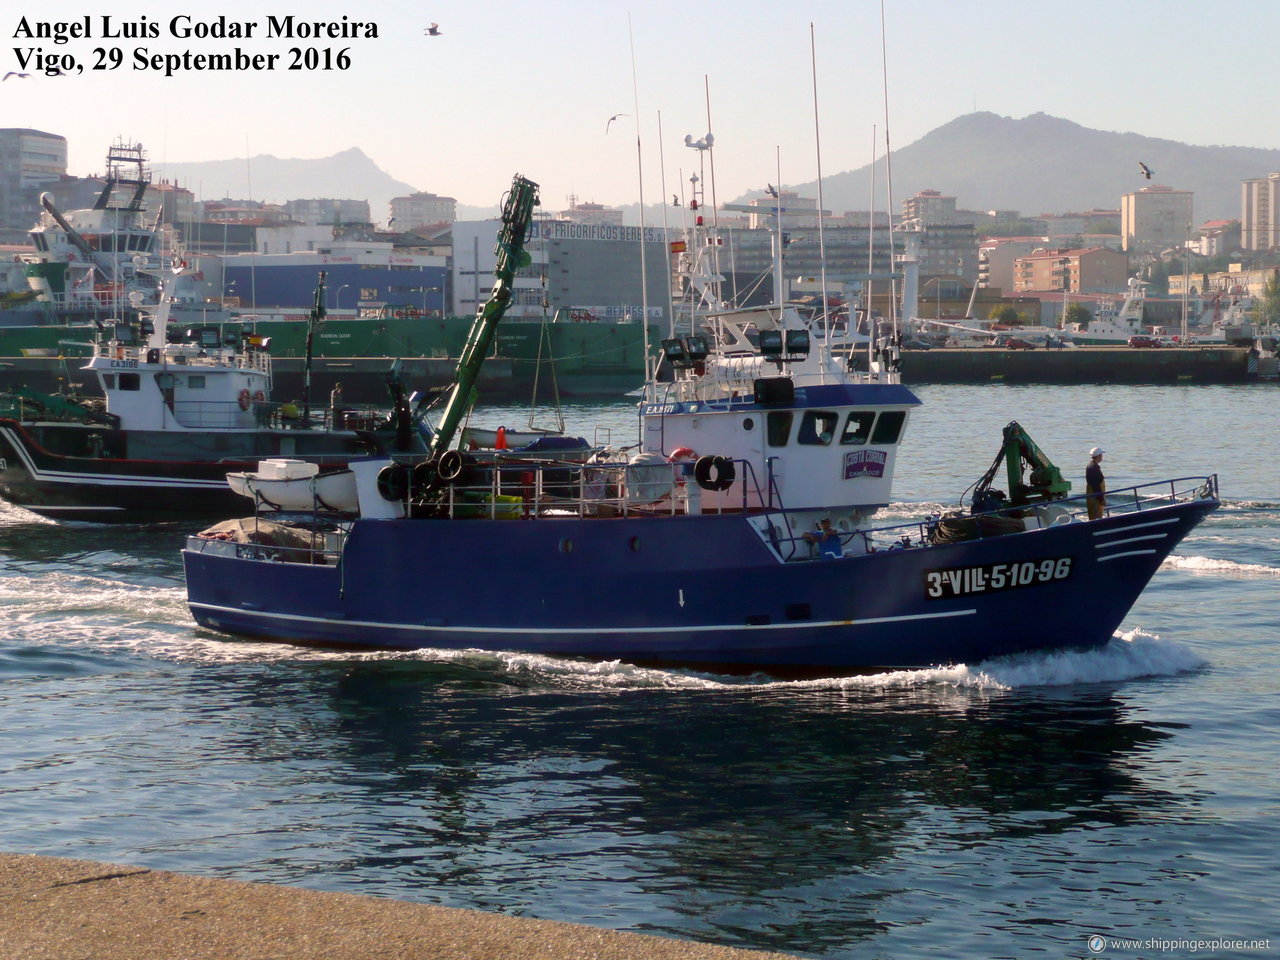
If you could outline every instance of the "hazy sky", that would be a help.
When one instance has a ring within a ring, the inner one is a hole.
[[[159,174],[165,162],[242,158],[258,154],[316,159],[357,145],[394,178],[467,204],[494,205],[517,171],[541,183],[544,205],[559,210],[569,197],[609,204],[632,203],[637,197],[637,129],[643,149],[646,200],[655,202],[679,190],[699,159],[682,139],[706,134],[708,85],[719,201],[773,182],[807,182],[817,175],[809,24],[815,34],[823,174],[858,168],[883,151],[885,119],[880,0],[619,3],[612,0],[440,0],[410,3],[375,0],[278,0],[189,4],[70,0],[56,4],[6,2],[0,20],[6,41],[0,72],[20,69],[15,47],[74,56],[85,72],[57,77],[12,77],[0,84],[0,127],[31,127],[66,136],[72,174],[99,172],[107,145],[118,136],[146,145]],[[1280,148],[1280,128],[1269,108],[1277,71],[1271,49],[1280,31],[1280,3],[1275,0],[1073,0],[1063,3],[1035,0],[885,0],[890,145],[899,148],[975,108],[1017,118],[1041,111],[1097,129],[1136,133],[1196,144]],[[237,46],[249,54],[280,54],[271,72],[135,70],[134,48],[155,54],[232,53]],[[305,20],[376,22],[377,39],[267,39],[267,13]],[[184,40],[170,36],[169,21],[180,14],[196,22],[253,22],[254,39]],[[60,22],[91,16],[92,37],[60,44],[17,36],[23,14],[32,28],[54,10]],[[289,47],[348,50],[348,70],[288,71]],[[159,28],[159,37],[102,38],[104,13],[118,30],[145,22]],[[122,50],[119,69],[94,71],[95,48]],[[197,186],[208,196],[249,195],[248,183]],[[423,36],[433,20],[443,36]]]

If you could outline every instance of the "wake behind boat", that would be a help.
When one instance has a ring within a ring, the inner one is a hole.
[[[476,462],[449,444],[449,416],[433,439],[431,458],[411,468],[393,463],[360,465],[377,483],[357,483],[358,518],[328,513],[237,521],[237,533],[191,537],[183,553],[190,609],[200,625],[238,635],[307,643],[456,649],[477,647],[614,660],[835,669],[969,662],[1003,654],[1105,644],[1170,550],[1218,504],[1216,476],[1183,477],[1109,493],[1103,519],[1087,521],[1087,497],[1068,497],[1070,486],[1016,422],[1006,426],[998,457],[979,484],[969,512],[892,527],[876,527],[873,516],[890,502],[896,458],[918,399],[898,381],[893,344],[881,341],[853,362],[838,355],[790,305],[742,309],[721,301],[701,282],[684,286],[698,297],[695,330],[662,343],[673,379],[650,378],[641,406],[640,452],[629,461],[513,464]],[[498,281],[472,336],[479,357],[506,302],[537,186],[517,176],[503,214]],[[469,371],[460,366],[455,398],[467,394]],[[1003,465],[1008,491],[991,486]],[[714,251],[703,236],[687,249]],[[682,268],[715,267],[687,257]]]

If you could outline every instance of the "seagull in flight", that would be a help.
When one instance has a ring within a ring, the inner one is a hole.
[[[12,77],[25,78],[30,78],[32,74],[26,73],[21,73],[14,71],[8,71],[3,78],[5,82]]]
[[[767,183],[767,187],[766,194],[777,199],[779,195],[775,187],[771,184]]]
[[[438,24],[433,22],[424,30],[424,35],[429,36],[441,36],[442,34],[438,27]]]
[[[1150,180],[1153,175],[1153,171],[1143,162],[1139,160],[1138,164],[1146,179]]]
[[[611,116],[607,122],[606,127],[606,134],[608,133],[610,125],[616,120],[620,117],[629,116],[628,114],[622,113]]]

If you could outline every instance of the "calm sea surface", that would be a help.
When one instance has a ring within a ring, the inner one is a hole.
[[[1079,488],[1089,447],[1105,446],[1108,485],[1218,471],[1225,503],[1168,561],[1106,649],[843,679],[779,682],[553,660],[497,652],[352,654],[237,642],[195,627],[186,612],[179,553],[185,526],[64,527],[0,506],[0,848],[492,910],[826,958],[1087,957],[1087,939],[1270,941],[1270,947],[1199,946],[1195,956],[1264,956],[1280,952],[1276,862],[1280,832],[1280,387],[921,387],[887,522],[950,505],[992,461],[1005,423],[1017,418]],[[566,408],[570,429],[606,422],[619,446],[636,438],[634,407],[618,404]],[[1105,943],[1104,956],[1192,956],[1194,943],[1164,949]],[[524,426],[523,409],[481,410],[476,422]]]

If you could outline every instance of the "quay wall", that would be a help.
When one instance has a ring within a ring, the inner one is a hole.
[[[985,348],[945,348],[903,351],[901,370],[904,383],[961,383],[1066,384],[1092,383],[1155,384],[1184,383],[1223,384],[1243,383],[1253,379],[1246,347],[1206,347],[1135,349],[1123,346],[1020,350]]]
[[[1233,384],[1277,376],[1275,358],[1252,359],[1246,347],[1197,347],[1185,348],[1133,349],[1126,347],[1086,347],[1016,351],[988,348],[944,348],[903,351],[901,373],[906,384],[951,383],[1067,384],[1093,383],[1154,384],[1188,383]],[[317,357],[312,364],[312,402],[326,403],[334,382],[343,382],[345,403],[384,403],[387,398],[385,381],[392,357]],[[80,370],[81,360],[44,357],[0,358],[0,390],[20,385],[51,394],[76,383],[84,395],[100,396],[95,379]],[[479,390],[484,403],[528,400],[529,384],[514,373],[512,360],[491,357],[482,369]],[[558,379],[561,398],[581,397],[619,399],[639,384],[610,372],[596,377],[580,373]],[[448,359],[418,357],[401,360],[401,376],[407,390],[424,392],[451,384],[456,364]],[[275,357],[273,400],[300,400],[303,386],[303,359]]]

